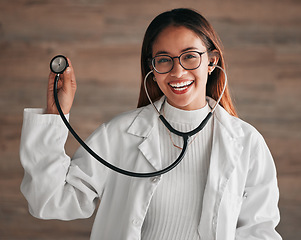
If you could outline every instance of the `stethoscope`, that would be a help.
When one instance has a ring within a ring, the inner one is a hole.
[[[153,70],[147,73],[144,79],[144,86],[147,97],[150,102],[159,116],[159,118],[168,130],[173,133],[183,138],[183,146],[181,152],[176,160],[171,164],[165,168],[154,172],[141,173],[129,171],[119,168],[111,164],[102,158],[98,155],[82,140],[71,126],[65,116],[60,106],[57,93],[57,86],[60,74],[64,72],[69,65],[66,57],[62,55],[57,55],[51,60],[50,64],[50,68],[52,72],[56,74],[54,84],[53,92],[56,106],[61,117],[64,123],[71,133],[83,148],[93,156],[97,160],[104,165],[114,171],[127,176],[145,178],[158,176],[166,173],[170,171],[178,165],[183,159],[186,153],[187,149],[188,143],[191,137],[203,129],[209,120],[212,116],[224,93],[226,88],[227,82],[227,76],[225,70],[219,66],[212,63],[209,64],[209,66],[213,66],[218,68],[224,73],[225,77],[225,81],[223,89],[218,99],[215,104],[211,110],[203,120],[198,127],[188,132],[181,132],[173,128],[168,122],[165,118],[160,112],[152,101],[148,93],[146,85],[146,81],[149,75],[153,73]]]

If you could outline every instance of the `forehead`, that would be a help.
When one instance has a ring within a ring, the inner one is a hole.
[[[166,28],[157,36],[157,37],[153,44],[152,49],[152,54],[155,55],[159,52],[163,52],[176,55],[182,52],[184,49],[191,48],[202,51],[205,51],[206,49],[205,45],[200,37],[193,31],[183,26],[170,26]]]

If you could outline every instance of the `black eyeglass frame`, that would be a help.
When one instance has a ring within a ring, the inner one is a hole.
[[[200,59],[200,62],[198,66],[194,68],[187,68],[182,65],[180,58],[185,54],[193,52],[193,53],[197,53],[201,56],[199,57],[201,58],[203,54],[207,52],[208,51],[201,52],[193,50],[192,51],[188,51],[184,52],[178,56],[172,57],[166,54],[159,55],[152,58],[151,61],[152,66],[155,71],[160,74],[165,74],[171,72],[174,67],[174,59],[177,58],[179,59],[179,63],[183,69],[184,68],[186,70],[194,70],[200,67],[202,60]],[[159,57],[165,57],[163,56],[170,57],[168,58],[172,59],[172,66],[170,70],[166,72],[159,72],[156,68],[154,63],[156,58]]]

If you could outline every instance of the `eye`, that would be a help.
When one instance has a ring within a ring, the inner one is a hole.
[[[170,57],[166,56],[158,56],[160,57],[156,57],[156,63],[159,64],[170,63],[172,61]]]
[[[196,53],[188,53],[183,55],[183,59],[187,60],[191,59],[195,59],[199,57],[198,56]]]

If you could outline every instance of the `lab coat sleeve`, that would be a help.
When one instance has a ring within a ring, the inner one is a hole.
[[[276,177],[276,171],[273,159],[269,150],[262,136],[259,134],[253,138],[250,156],[250,166],[247,178],[242,207],[237,226],[236,236],[236,240],[260,239],[261,240],[277,240],[282,239],[275,229],[275,228],[279,222],[280,218],[278,207],[279,193]]]
[[[68,134],[67,129],[58,115],[42,114],[42,110],[32,109],[25,109],[21,139],[20,150],[20,160],[25,172],[21,187],[21,191],[27,200],[29,205],[29,210],[32,215],[38,218],[47,219],[55,219],[68,220],[80,218],[86,218],[92,215],[95,209],[97,202],[103,191],[106,173],[99,163],[93,159],[83,150],[79,149],[72,160],[65,153],[64,147]],[[92,143],[91,149],[97,145],[94,138],[100,137],[96,134],[87,141]]]

